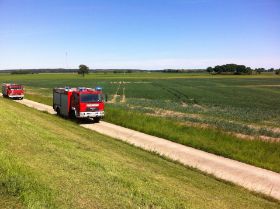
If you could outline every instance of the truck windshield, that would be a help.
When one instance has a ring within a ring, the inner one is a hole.
[[[21,90],[22,88],[22,86],[11,86],[10,89],[13,90]]]
[[[101,102],[102,99],[100,94],[81,94],[80,99],[80,101],[85,103],[90,102]]]

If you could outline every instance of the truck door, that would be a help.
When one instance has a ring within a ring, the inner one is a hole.
[[[74,105],[76,112],[77,115],[81,114],[80,113],[80,106],[79,95],[78,94],[74,94]]]

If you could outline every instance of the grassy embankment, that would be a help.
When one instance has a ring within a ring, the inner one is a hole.
[[[18,204],[19,200],[26,208],[148,208],[236,208],[255,208],[280,208],[279,203],[269,201],[254,195],[246,190],[236,186],[218,181],[208,176],[161,158],[157,156],[121,142],[85,129],[70,121],[29,108],[9,100],[0,98],[0,116],[1,120],[0,145],[0,190],[4,191],[3,196],[9,204]]]
[[[20,202],[19,197],[14,196],[8,193],[7,190],[0,185],[0,208],[3,209],[20,209],[24,208],[23,204]],[[0,166],[1,168],[1,164]]]

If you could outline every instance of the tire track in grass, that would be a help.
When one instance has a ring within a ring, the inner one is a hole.
[[[160,84],[152,84],[161,88],[165,91],[166,91],[172,95],[179,101],[182,103],[187,104],[196,104],[196,100],[188,97],[188,96],[177,89],[170,87],[166,87]]]

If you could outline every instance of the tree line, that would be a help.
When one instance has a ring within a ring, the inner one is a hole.
[[[263,72],[276,72],[274,73],[280,75],[280,69],[277,69],[271,68],[267,70],[264,68],[257,68],[253,69],[244,65],[230,64],[226,64],[224,65],[218,65],[214,67],[209,67],[205,70],[209,73],[214,74],[233,74],[237,75],[246,74],[251,74],[254,72],[258,74],[260,74]]]
[[[81,76],[85,76],[85,74],[89,74],[91,72],[101,72],[105,73],[109,72],[118,73],[122,73],[145,72],[152,72],[175,73],[203,73],[206,71],[211,74],[233,74],[237,75],[248,74],[260,74],[264,72],[273,72],[278,75],[280,75],[280,68],[278,69],[271,68],[269,69],[261,68],[257,68],[253,69],[244,65],[231,64],[219,65],[218,65],[214,67],[209,67],[205,70],[206,69],[173,69],[155,70],[151,70],[129,69],[89,69],[89,67],[83,64],[81,64],[78,69],[66,69],[62,68],[50,69],[32,69],[28,70],[24,69],[18,70],[0,70],[1,73],[22,74],[27,74],[50,73],[77,73],[83,75]]]

